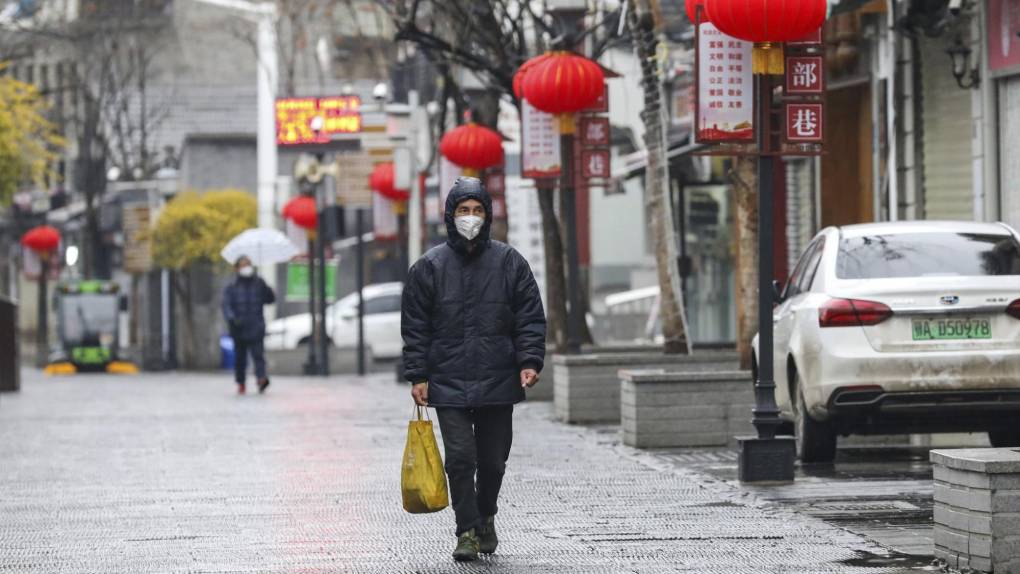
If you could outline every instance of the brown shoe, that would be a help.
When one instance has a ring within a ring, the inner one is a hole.
[[[246,385],[243,383],[238,383],[237,386],[237,394],[240,395],[244,395],[246,392]]]

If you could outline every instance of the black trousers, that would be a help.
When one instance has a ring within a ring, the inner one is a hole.
[[[250,354],[254,363],[256,381],[266,378],[266,367],[264,355],[264,344],[263,339],[246,340],[240,338],[234,337],[234,360],[235,380],[239,385],[245,382],[247,366],[247,356]]]
[[[452,504],[455,514],[458,535],[482,524],[483,517],[495,516],[497,512],[497,500],[512,442],[512,423],[513,405],[472,409],[460,408],[436,408],[445,450],[445,467],[448,477]]]

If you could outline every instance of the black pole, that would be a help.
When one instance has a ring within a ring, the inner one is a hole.
[[[325,246],[327,239],[325,210],[320,210],[318,220],[317,247],[318,271],[317,275],[318,283],[314,287],[317,291],[317,301],[318,307],[316,311],[319,317],[317,325],[318,329],[317,341],[319,346],[319,368],[318,375],[329,376],[329,351],[330,341],[326,332],[326,304],[327,300],[326,293],[326,267]]]
[[[318,346],[317,341],[319,333],[318,328],[318,318],[316,300],[316,268],[315,263],[316,243],[310,234],[308,242],[308,288],[309,312],[311,324],[311,330],[308,342],[308,357],[304,369],[305,374],[310,375],[318,373],[319,369],[317,358],[318,352]]]
[[[564,241],[567,259],[567,301],[568,305],[566,327],[566,350],[568,354],[580,354],[584,318],[581,313],[580,272],[577,239],[576,210],[576,200],[573,163],[574,149],[574,118],[565,116],[561,118],[561,168],[560,191],[563,196]]]
[[[40,269],[38,306],[37,321],[37,365],[41,368],[47,365],[49,357],[48,314],[48,277],[47,277],[49,253],[42,253],[39,255],[40,261]]]
[[[365,358],[364,331],[364,306],[363,302],[364,272],[363,214],[364,208],[355,208],[356,224],[356,234],[357,238],[356,249],[356,279],[358,295],[358,303],[357,308],[358,312],[357,333],[357,366],[359,375],[365,375],[366,371]]]
[[[795,446],[794,437],[775,437],[781,421],[774,395],[775,389],[773,351],[773,235],[774,158],[771,143],[771,103],[772,78],[768,75],[756,75],[758,98],[757,123],[758,145],[758,354],[757,378],[754,383],[755,403],[752,422],[757,432],[757,437],[740,437],[739,477],[742,482],[789,482],[793,480]]]

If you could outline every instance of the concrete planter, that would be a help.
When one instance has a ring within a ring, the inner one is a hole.
[[[934,538],[936,559],[944,560],[951,569],[983,572],[1008,573],[1020,572],[1020,450],[1008,448],[979,448],[969,449],[935,450],[930,453],[934,478]]]
[[[303,365],[307,362],[308,352],[307,348],[303,346],[297,349],[266,351],[267,370],[270,377],[275,376],[299,376],[304,374]],[[331,374],[348,374],[357,372],[357,354],[355,348],[341,348],[329,346],[329,369]],[[366,364],[372,366],[373,360],[370,349],[366,349]]]
[[[557,417],[562,421],[570,423],[620,423],[620,386],[619,370],[664,369],[675,372],[698,372],[736,369],[738,359],[734,352],[711,351],[697,352],[692,355],[667,355],[660,352],[601,353],[553,356],[554,386],[554,404]]]
[[[532,402],[539,401],[550,401],[554,400],[555,376],[555,370],[553,361],[554,353],[550,350],[545,357],[544,367],[539,383],[527,391],[527,400]],[[660,347],[648,345],[630,344],[632,345],[623,345],[602,347],[586,346],[582,347],[582,352],[589,353],[593,352],[608,353],[628,353],[632,352],[659,353]]]
[[[736,435],[753,434],[751,410],[754,402],[753,385],[750,371],[730,370],[710,372],[672,372],[664,370],[620,371],[623,442],[628,445],[641,448],[662,447],[720,447],[736,445]]]

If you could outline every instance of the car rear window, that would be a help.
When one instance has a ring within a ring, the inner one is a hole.
[[[837,278],[846,279],[862,279],[940,276],[979,276],[1020,275],[1020,244],[1010,235],[939,232],[861,236],[841,239],[836,265]]]

